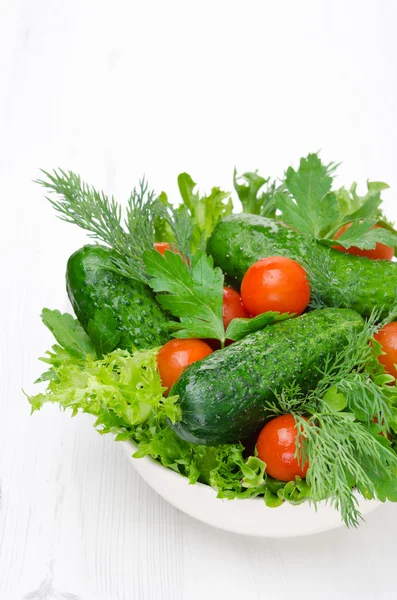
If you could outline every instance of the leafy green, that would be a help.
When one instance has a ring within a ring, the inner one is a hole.
[[[42,171],[46,179],[36,181],[52,193],[56,193],[57,199],[47,198],[62,220],[76,225],[89,232],[89,237],[102,241],[117,251],[119,256],[114,259],[114,269],[123,276],[145,283],[148,279],[143,260],[143,253],[153,248],[155,237],[155,230],[161,226],[168,231],[172,231],[173,241],[178,250],[188,258],[190,254],[190,240],[193,230],[193,225],[187,212],[173,209],[164,195],[156,198],[154,192],[148,189],[148,184],[144,178],[139,182],[139,186],[134,188],[128,200],[125,218],[123,222],[121,207],[113,198],[109,199],[105,194],[88,185],[75,172],[58,169],[51,173]]]
[[[154,227],[154,238],[155,242],[166,242],[170,243],[174,242],[174,238],[172,230],[167,218],[164,217],[163,213],[159,209],[158,214],[155,215],[153,223]],[[163,206],[167,211],[173,208],[171,203],[169,202],[167,194],[163,191],[158,195],[157,202]]]
[[[83,359],[90,355],[95,358],[96,352],[91,340],[77,320],[71,315],[67,313],[62,314],[59,310],[52,310],[44,308],[41,315],[42,321],[52,333],[57,341],[64,349],[69,354],[79,359]]]
[[[368,193],[363,197],[359,197],[356,192],[356,184],[348,191],[342,188],[335,192],[331,190],[335,165],[324,165],[317,154],[309,154],[307,158],[301,158],[299,169],[295,171],[291,166],[287,170],[283,186],[276,194],[276,206],[281,212],[281,218],[288,225],[328,246],[335,245],[334,238],[341,226],[348,224],[352,224],[338,239],[338,243],[346,248],[353,246],[368,249],[374,249],[377,242],[393,247],[397,245],[397,232],[387,223],[377,228],[373,227],[381,220],[382,214],[380,209],[381,199],[380,192],[388,186],[380,182],[368,182]]]
[[[199,249],[204,249],[205,242],[220,219],[232,213],[233,207],[232,201],[228,192],[223,192],[217,187],[213,187],[209,196],[201,196],[195,191],[196,184],[188,173],[181,173],[178,177],[178,186],[184,204],[187,209],[194,224],[194,229],[192,237],[192,253]]]
[[[300,260],[301,265],[303,266],[308,276],[311,290],[311,296],[309,305],[311,309],[320,309],[329,306],[350,308],[354,306],[357,296],[357,291],[361,284],[360,280],[362,273],[362,267],[355,270],[355,272],[350,274],[349,285],[341,286],[339,281],[335,278],[331,254],[327,252],[312,238],[307,238],[305,245],[305,258]]]
[[[94,415],[98,418],[94,426],[102,432],[124,433],[128,427],[137,425],[147,420],[150,414],[163,415],[175,421],[178,415],[177,397],[164,397],[162,385],[157,372],[156,351],[152,350],[132,354],[124,350],[117,350],[98,360],[87,359],[83,367],[73,364],[64,364],[57,368],[57,378],[50,381],[46,392],[29,397],[33,410],[37,410],[48,402],[57,402],[63,409],[70,408],[74,416],[79,410]],[[110,414],[115,418],[109,419]]]
[[[115,349],[120,341],[121,333],[118,329],[117,318],[112,309],[106,306],[95,312],[95,317],[88,322],[88,334],[97,350],[102,354],[106,354]]]
[[[245,213],[257,214],[269,218],[274,218],[276,214],[276,205],[275,201],[276,189],[276,182],[270,183],[270,178],[265,178],[259,175],[257,171],[244,173],[238,176],[235,168],[234,170],[234,186]],[[245,183],[239,183],[242,179]],[[267,184],[266,188],[262,189]],[[261,194],[258,193],[262,190]]]
[[[190,268],[180,255],[166,251],[164,257],[152,249],[144,254],[144,258],[147,271],[151,278],[149,284],[157,294],[167,291],[166,295],[157,295],[158,302],[173,315],[179,318],[180,322],[170,321],[170,326],[174,331],[175,337],[191,337],[219,339],[224,344],[225,334],[222,317],[223,293],[223,283],[224,279],[221,269],[213,267],[213,259],[201,251],[197,251],[192,258]]]
[[[397,235],[391,231],[380,227],[374,228],[378,221],[371,219],[366,219],[361,222],[359,221],[354,221],[351,226],[346,229],[338,238],[338,245],[342,245],[346,248],[353,246],[363,249],[373,249],[378,242],[391,247],[397,246]]]
[[[236,318],[232,320],[227,328],[225,336],[229,339],[237,341],[243,338],[247,335],[256,331],[263,329],[263,328],[276,322],[282,321],[295,316],[295,314],[285,313],[282,314],[278,312],[269,311],[252,318]]]
[[[389,188],[388,184],[381,182],[375,182],[367,181],[367,194],[360,196],[357,193],[357,183],[354,181],[349,190],[344,187],[339,188],[335,193],[338,203],[339,212],[343,217],[354,214],[357,211],[363,206],[367,206],[370,200],[374,201],[373,209],[369,214],[369,216],[377,217],[379,219],[383,218],[382,211],[378,208],[381,203],[380,192]]]
[[[284,222],[302,232],[317,238],[322,238],[339,217],[337,201],[335,194],[331,193],[332,179],[328,166],[323,165],[317,154],[309,154],[307,158],[301,158],[299,169],[295,171],[292,167],[288,168],[284,183],[286,190],[278,192],[276,196],[276,203],[282,214],[282,218]]]

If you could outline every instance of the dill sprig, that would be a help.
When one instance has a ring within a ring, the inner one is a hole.
[[[269,408],[269,415],[292,413],[297,421],[297,457],[303,465],[308,459],[310,465],[307,475],[311,501],[315,504],[326,499],[341,512],[343,520],[350,526],[356,526],[361,516],[357,506],[357,497],[353,491],[354,487],[367,498],[378,497],[380,489],[391,482],[397,471],[397,457],[387,437],[396,414],[397,392],[395,386],[388,385],[394,378],[386,375],[376,358],[380,353],[380,347],[373,339],[373,335],[378,330],[380,311],[372,313],[361,332],[355,335],[347,346],[335,357],[330,357],[322,371],[322,376],[315,389],[305,395],[297,384],[293,383],[276,396],[276,400]],[[374,421],[382,429],[383,435],[374,430]],[[394,315],[393,310],[388,317],[390,321]]]
[[[154,239],[155,219],[159,217],[164,219],[169,225],[173,233],[177,250],[185,256],[190,257],[190,243],[193,225],[185,211],[178,211],[169,207],[164,207],[155,196],[154,192],[149,190],[147,181],[143,178],[133,190],[128,201],[124,223],[121,207],[113,197],[109,198],[102,192],[87,184],[75,172],[58,169],[51,173],[42,171],[46,178],[36,181],[52,193],[58,194],[57,198],[46,196],[63,221],[77,225],[88,232],[89,237],[105,243],[117,251],[119,257],[114,259],[114,270],[125,277],[145,283],[149,281],[143,258],[144,251],[153,249]]]
[[[355,273],[349,273],[349,280],[348,285],[341,286],[340,279],[335,277],[333,269],[331,252],[327,251],[325,253],[323,247],[319,247],[318,243],[314,239],[306,238],[305,253],[305,259],[299,260],[307,273],[311,287],[311,297],[309,305],[311,309],[321,309],[329,306],[349,308],[353,307],[355,301],[357,297],[357,291],[360,284],[361,269],[357,269]]]

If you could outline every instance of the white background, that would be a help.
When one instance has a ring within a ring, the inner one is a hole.
[[[20,388],[33,391],[32,382],[42,369],[36,359],[53,341],[38,319],[42,306],[65,309],[64,273],[66,258],[85,241],[83,233],[59,221],[33,181],[41,168],[64,167],[79,171],[87,180],[124,200],[133,184],[145,172],[153,186],[177,196],[176,175],[186,169],[204,189],[216,184],[231,190],[233,166],[278,175],[303,154],[321,149],[325,159],[341,161],[340,183],[369,178],[390,182],[392,190],[387,193],[389,215],[395,217],[397,126],[397,42],[395,32],[397,13],[395,1],[248,1],[152,2],[80,0],[0,0],[0,241],[1,245],[0,500],[0,600],[117,600],[281,599],[394,598],[397,524],[395,506],[382,506],[356,531],[340,531],[288,541],[245,538],[211,529],[180,513],[154,494],[136,475],[120,446],[94,432],[88,417],[69,418],[52,406],[31,417]]]

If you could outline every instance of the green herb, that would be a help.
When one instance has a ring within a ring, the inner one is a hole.
[[[238,176],[235,168],[234,170],[234,186],[245,213],[257,214],[265,217],[272,218],[276,217],[276,205],[275,201],[276,195],[276,182],[270,182],[270,178],[265,178],[259,175],[257,171],[244,173]],[[244,183],[238,183],[242,180]]]
[[[309,305],[311,309],[320,309],[329,306],[350,308],[354,306],[357,296],[357,291],[360,285],[360,280],[363,269],[356,269],[355,273],[350,276],[349,285],[341,286],[339,280],[335,278],[334,271],[332,265],[332,258],[330,253],[324,251],[315,240],[308,238],[305,247],[305,259],[301,259],[300,263],[304,268],[308,276],[311,290],[311,296]]]
[[[282,321],[295,316],[295,313],[291,314],[287,313],[282,313],[270,311],[269,312],[263,313],[253,318],[236,318],[232,320],[227,328],[225,338],[237,341],[243,338],[247,335],[256,331],[263,329],[263,328],[276,322]]]
[[[104,242],[116,250],[120,255],[120,259],[115,261],[115,269],[125,276],[146,283],[147,279],[142,259],[143,250],[153,248],[154,233],[152,207],[155,201],[153,192],[148,192],[148,186],[144,179],[140,181],[139,188],[134,188],[129,199],[125,222],[126,230],[122,224],[121,207],[113,198],[109,199],[103,192],[98,192],[94,187],[87,185],[75,172],[58,169],[51,173],[43,171],[46,179],[36,181],[51,192],[55,192],[59,199],[47,198],[58,213],[59,218],[69,223],[75,224],[89,232],[89,237]]]
[[[374,249],[377,243],[381,243],[392,247],[396,245],[397,241],[397,235],[389,230],[382,227],[374,228],[377,223],[377,220],[371,219],[366,219],[361,222],[356,220],[338,237],[337,244],[347,248],[354,246],[363,249]],[[328,245],[331,245],[335,242],[332,242]]]
[[[222,317],[223,293],[223,285],[224,279],[221,269],[213,267],[213,259],[200,250],[192,256],[190,269],[183,258],[178,254],[166,251],[164,256],[153,250],[144,253],[144,258],[147,271],[151,278],[149,284],[156,293],[168,292],[166,295],[158,295],[157,299],[160,304],[173,315],[179,318],[180,322],[170,321],[170,326],[174,331],[175,337],[217,338],[223,344],[225,340],[225,334]]]
[[[360,248],[373,249],[378,241],[392,247],[397,246],[397,234],[388,223],[385,227],[373,229],[381,214],[379,207],[381,203],[380,193],[386,184],[377,183],[369,184],[368,194],[362,198],[357,197],[354,186],[350,194],[343,188],[337,192],[331,191],[332,183],[332,175],[336,168],[336,164],[324,165],[316,154],[309,154],[307,158],[301,158],[299,169],[296,171],[291,167],[287,170],[283,187],[276,195],[276,204],[281,213],[282,220],[299,231],[318,240],[322,243],[330,246],[334,244],[334,237],[342,225],[353,223],[338,239],[338,244],[348,248],[354,245]]]
[[[186,256],[190,256],[190,242],[193,226],[186,211],[174,210],[163,195],[156,199],[154,191],[149,191],[147,182],[143,179],[139,182],[139,186],[133,189],[127,204],[126,215],[123,223],[121,207],[113,198],[109,199],[105,194],[88,185],[77,175],[71,171],[59,170],[50,173],[43,171],[47,179],[36,181],[50,191],[59,195],[58,199],[48,198],[62,220],[75,224],[89,232],[89,237],[102,241],[120,253],[118,258],[114,260],[114,267],[117,272],[126,277],[145,283],[148,279],[143,260],[143,253],[153,248],[155,236],[155,227],[159,228],[161,223],[163,228],[172,232],[176,248]]]
[[[219,187],[213,187],[209,196],[201,196],[195,191],[196,184],[188,173],[181,173],[178,177],[178,185],[183,202],[194,224],[194,229],[192,239],[192,253],[199,249],[204,250],[205,243],[218,221],[222,218],[232,213],[233,207],[232,201],[229,193],[221,191]]]

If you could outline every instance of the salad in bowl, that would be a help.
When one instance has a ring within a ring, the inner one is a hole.
[[[60,219],[84,228],[95,242],[78,249],[68,260],[65,285],[75,315],[43,308],[42,319],[57,341],[43,359],[48,368],[38,380],[46,389],[28,397],[33,412],[50,402],[76,413],[93,414],[97,431],[114,435],[136,459],[151,460],[147,479],[160,478],[186,497],[196,486],[203,498],[209,492],[219,515],[228,510],[218,499],[239,499],[240,514],[249,513],[254,498],[256,516],[270,508],[293,511],[314,511],[324,501],[347,526],[357,526],[369,501],[397,501],[397,294],[397,266],[392,260],[397,242],[397,233],[382,212],[381,191],[389,186],[379,182],[367,182],[367,194],[359,197],[356,187],[334,189],[335,163],[324,164],[317,154],[310,154],[276,181],[253,172],[234,174],[234,186],[243,210],[235,212],[231,195],[214,186],[209,195],[200,194],[193,179],[185,172],[177,177],[181,200],[175,207],[164,192],[155,195],[143,179],[133,191],[124,212],[116,201],[86,184],[73,171],[44,172],[40,181]]]

